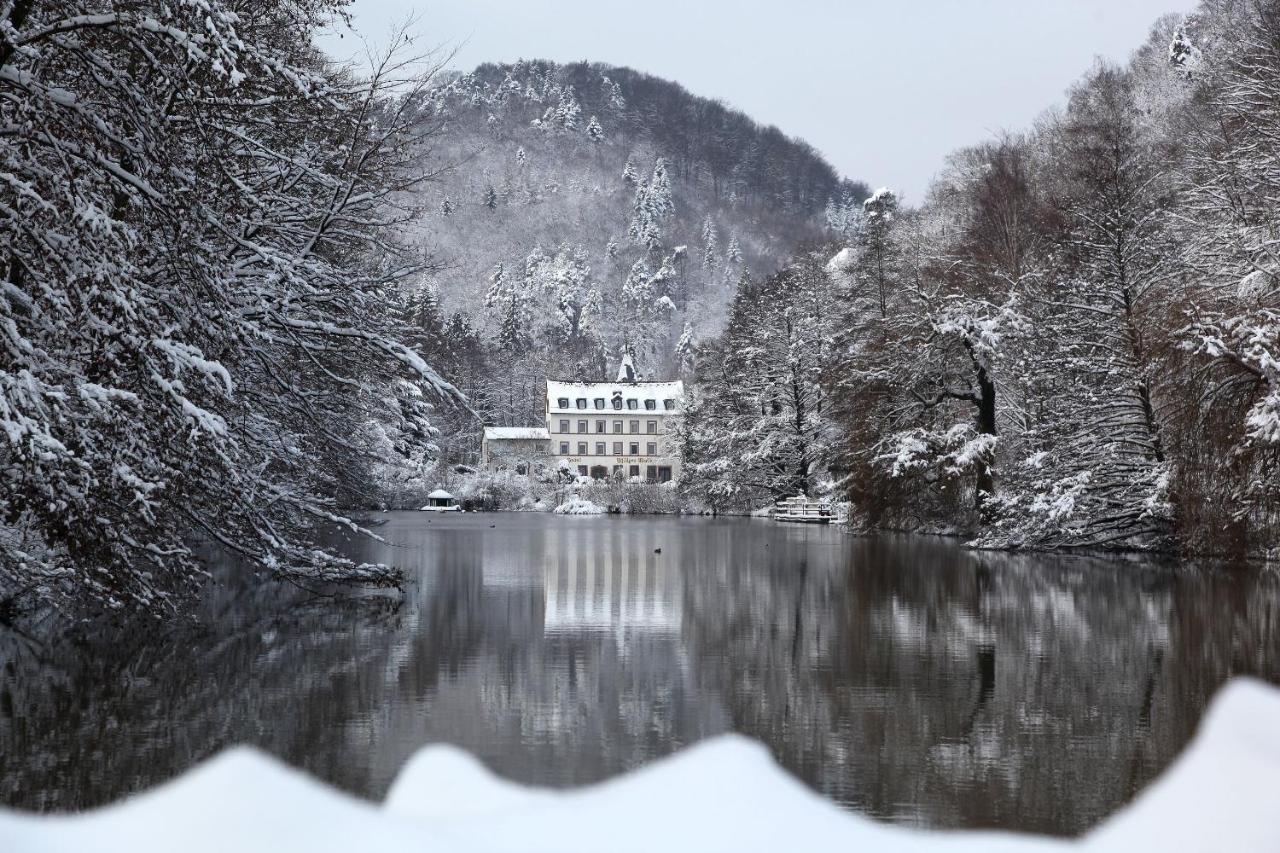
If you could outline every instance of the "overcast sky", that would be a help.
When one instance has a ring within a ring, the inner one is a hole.
[[[1123,59],[1144,41],[1154,21],[1165,12],[1190,12],[1193,0],[694,0],[354,0],[354,29],[375,44],[383,42],[396,23],[415,15],[417,42],[457,47],[456,67],[466,70],[482,62],[537,58],[568,62],[586,59],[626,66],[678,81],[695,94],[719,99],[816,146],[845,176],[899,189],[914,204],[951,150],[982,140],[997,130],[1025,128],[1044,108],[1061,101],[1065,88],[1089,67],[1095,56]],[[360,51],[356,35],[344,29],[323,42],[332,53],[347,58]]]

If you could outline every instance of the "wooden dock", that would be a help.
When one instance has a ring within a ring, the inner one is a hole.
[[[823,524],[830,524],[834,519],[830,506],[824,502],[799,495],[775,503],[773,518],[778,521],[798,523]]]

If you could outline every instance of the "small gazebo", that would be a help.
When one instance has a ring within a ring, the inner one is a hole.
[[[421,509],[425,511],[457,511],[460,509],[456,503],[454,496],[450,493],[442,489],[436,489],[427,496],[428,504]]]

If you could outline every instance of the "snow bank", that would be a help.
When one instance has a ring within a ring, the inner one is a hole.
[[[607,510],[603,507],[574,494],[569,500],[555,507],[553,512],[557,514],[576,515],[592,515],[605,514]]]
[[[1280,691],[1255,682],[1234,682],[1215,699],[1200,732],[1179,761],[1132,805],[1077,842],[995,833],[934,833],[885,825],[841,810],[780,770],[763,747],[734,735],[707,741],[629,775],[598,785],[568,792],[532,789],[499,779],[468,754],[449,746],[427,746],[405,765],[381,808],[339,793],[250,749],[234,749],[192,770],[178,780],[112,807],[79,816],[34,817],[0,810],[0,835],[5,853],[145,853],[237,851],[292,851],[348,853],[353,850],[449,853],[628,853],[644,851],[873,851],[982,851],[1210,851],[1280,851]]]

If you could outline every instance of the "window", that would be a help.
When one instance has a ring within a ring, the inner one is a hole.
[[[657,433],[657,421],[651,420],[646,422],[646,432],[652,434]]]
[[[577,446],[578,450],[578,455],[588,455],[588,442],[579,442]]]
[[[606,433],[606,421],[602,420],[597,420],[595,423],[597,433]]]
[[[646,454],[650,456],[657,456],[657,443],[653,442],[646,443]]]
[[[646,480],[649,482],[655,482],[657,477],[657,467],[652,465],[646,466]]]
[[[578,465],[578,472],[580,476],[588,476],[588,467],[585,465]]]
[[[673,399],[664,399],[663,402],[664,409],[669,410],[674,410],[676,407],[676,401]]]
[[[672,478],[672,468],[669,466],[659,466],[657,470],[657,480],[661,483],[670,482]]]
[[[596,455],[603,456],[607,454],[606,446],[606,442],[596,442]]]
[[[656,410],[656,400],[652,399],[646,399],[644,402],[645,410]]]
[[[630,465],[629,468],[629,477],[639,477],[640,473],[640,469],[638,465]]]
[[[626,400],[628,410],[636,410],[638,407],[638,402],[635,398],[630,398]]]
[[[612,398],[612,408],[616,410],[621,410],[623,407],[623,401],[621,396],[617,395]]]
[[[579,420],[577,423],[577,433],[588,433],[588,421],[584,420]]]
[[[615,480],[622,479],[624,475],[624,466],[620,465],[613,465],[612,475]]]
[[[569,407],[569,398],[557,398],[557,407],[563,409]]]
[[[607,478],[608,474],[608,469],[604,466],[592,466],[590,470],[590,476],[595,480],[603,480]]]
[[[613,433],[623,433],[623,421],[615,420],[613,423]]]
[[[596,410],[601,410],[605,409],[605,402],[604,398],[596,398],[594,401],[594,406]]]
[[[631,442],[630,445],[630,455],[639,455],[639,442]]]
[[[623,455],[623,442],[613,442],[613,451],[614,455]]]
[[[577,398],[575,402],[576,402],[576,408],[581,409],[587,409],[587,400],[584,398]]]
[[[566,419],[559,420],[559,432],[564,433],[570,432],[570,421]]]
[[[569,455],[570,451],[570,443],[566,441],[562,441],[560,444],[560,455]]]
[[[640,422],[637,420],[629,421],[630,425],[630,432],[634,434],[635,433],[639,433],[640,430],[639,427]]]

